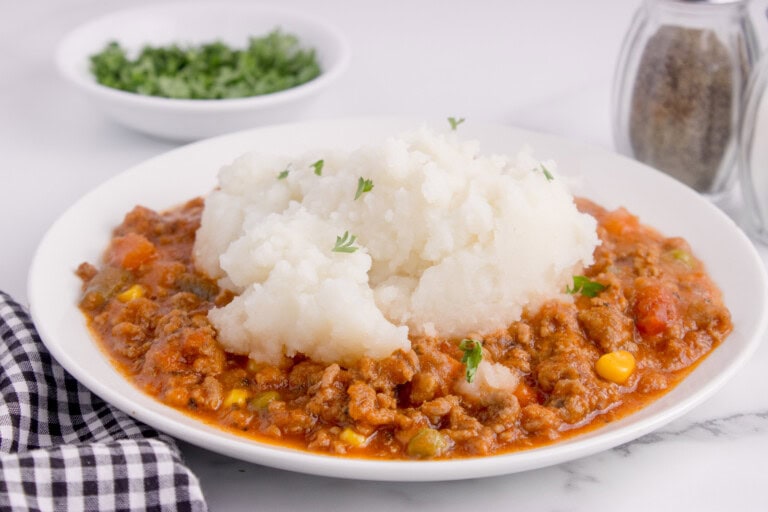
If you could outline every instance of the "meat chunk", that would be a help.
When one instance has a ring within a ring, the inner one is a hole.
[[[579,311],[578,320],[588,338],[594,342],[605,352],[630,349],[634,348],[634,322],[614,306],[610,304],[602,303]]]
[[[379,394],[369,385],[360,381],[356,381],[348,387],[349,401],[349,416],[355,420],[371,425],[384,425],[393,424],[395,417],[395,410],[386,407],[389,401],[385,395]]]

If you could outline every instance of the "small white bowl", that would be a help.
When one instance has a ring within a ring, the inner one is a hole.
[[[142,132],[168,139],[186,141],[208,137],[256,126],[299,119],[306,105],[344,72],[349,60],[349,51],[345,39],[336,29],[321,21],[293,11],[258,4],[215,2],[185,3],[152,5],[113,13],[90,22],[69,33],[59,44],[56,55],[57,64],[62,75],[90,97],[97,106],[119,123]],[[250,37],[262,36],[279,27],[285,32],[296,35],[302,47],[315,49],[321,69],[320,76],[302,85],[280,92],[246,98],[213,100],[185,100],[146,96],[114,89],[98,84],[90,70],[90,56],[101,51],[109,41],[116,41],[129,50],[138,51],[143,45],[198,44],[220,40],[234,47],[244,47]]]

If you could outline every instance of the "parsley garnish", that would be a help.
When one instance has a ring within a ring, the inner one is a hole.
[[[540,164],[540,166],[544,175],[548,182],[554,179],[553,175],[549,172],[547,168],[542,164]]]
[[[276,29],[265,36],[251,39],[244,49],[235,49],[220,41],[198,45],[184,46],[173,44],[162,46],[144,46],[135,59],[128,58],[128,52],[118,43],[113,41],[106,45],[102,51],[91,56],[91,71],[97,82],[108,87],[137,94],[179,99],[221,99],[251,97],[280,91],[294,87],[316,78],[321,72],[314,50],[301,48],[296,37]]]
[[[469,383],[473,382],[477,369],[482,359],[482,342],[472,339],[464,339],[460,342],[459,347],[464,353],[461,362],[466,365],[466,379]]]
[[[455,131],[459,125],[465,122],[465,118],[462,118],[448,117],[448,121],[450,125],[452,131]]]
[[[314,173],[318,176],[322,176],[322,171],[324,164],[324,160],[320,159],[309,166],[314,169]]]
[[[606,286],[598,282],[590,280],[590,279],[584,276],[576,275],[578,276],[573,276],[573,288],[566,286],[566,292],[570,294],[580,293],[585,296],[590,297],[595,297],[600,292],[607,288]]]
[[[337,236],[335,245],[332,249],[333,252],[352,253],[359,249],[359,247],[354,247],[353,245],[356,240],[356,235],[352,235],[346,230],[342,236]]]
[[[280,180],[286,179],[290,171],[288,167],[285,168],[285,169],[278,174],[277,179]]]
[[[358,185],[356,193],[354,199],[356,200],[363,195],[361,194],[371,191],[374,185],[371,179],[365,179],[361,176],[358,181]]]

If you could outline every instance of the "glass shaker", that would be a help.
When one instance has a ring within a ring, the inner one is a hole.
[[[745,203],[747,228],[753,236],[762,242],[768,244],[768,54],[765,54],[755,69],[747,88],[740,132],[740,141],[739,164],[741,175],[741,188]]]
[[[738,131],[743,94],[749,74],[758,53],[758,45],[747,11],[747,2],[743,0],[643,0],[624,41],[614,81],[613,102],[613,130],[618,151],[663,171],[694,189],[715,199],[729,191],[734,181]]]

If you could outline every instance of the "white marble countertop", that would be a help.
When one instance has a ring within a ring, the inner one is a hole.
[[[395,113],[435,118],[455,115],[553,133],[611,148],[609,106],[613,69],[621,41],[637,2],[607,0],[530,2],[519,0],[486,0],[475,2],[428,0],[357,1],[265,0],[319,15],[344,30],[354,55],[347,74],[307,112],[306,119]],[[182,443],[185,458],[199,477],[212,510],[418,510],[463,511],[484,506],[520,510],[768,510],[768,395],[765,374],[768,363],[768,345],[763,344],[745,368],[710,400],[665,428],[615,449],[558,466],[507,476],[456,482],[407,484],[338,480],[291,473],[249,464]],[[111,123],[58,77],[53,62],[53,50],[64,33],[95,16],[141,2],[122,0],[0,0],[0,288],[25,303],[26,276],[35,247],[50,224],[85,192],[132,165],[170,149],[175,145],[146,137]],[[763,41],[767,31],[763,18],[756,22]],[[753,13],[764,11],[766,2],[754,2]],[[736,215],[740,207],[738,197],[731,206]],[[767,262],[768,249],[758,248]]]

